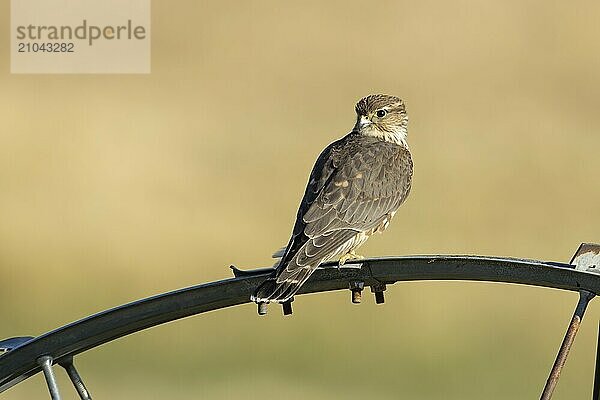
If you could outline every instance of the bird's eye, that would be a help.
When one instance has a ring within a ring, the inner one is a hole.
[[[384,117],[386,114],[387,113],[386,110],[382,109],[376,112],[377,117],[380,118]]]

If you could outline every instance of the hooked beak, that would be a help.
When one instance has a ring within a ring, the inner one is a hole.
[[[372,122],[365,116],[361,115],[357,120],[357,121],[355,125],[354,130],[358,132],[360,131],[367,126],[372,124]]]

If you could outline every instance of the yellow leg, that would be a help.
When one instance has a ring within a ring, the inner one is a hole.
[[[345,264],[346,262],[350,260],[363,259],[364,257],[355,253],[353,249],[352,251],[349,252],[341,257],[340,256],[339,263],[340,266]]]

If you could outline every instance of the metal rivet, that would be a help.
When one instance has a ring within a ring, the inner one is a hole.
[[[286,315],[291,315],[293,311],[292,310],[292,303],[294,299],[293,298],[288,301],[283,303],[282,304],[283,310],[283,314]]]
[[[364,288],[364,282],[356,281],[352,281],[354,282],[350,282],[349,287],[351,291],[352,295],[351,299],[353,304],[357,304],[361,303],[362,297],[362,291]]]
[[[375,300],[376,304],[381,304],[385,303],[384,291],[386,290],[386,285],[384,284],[379,283],[371,286],[371,290],[374,294],[375,296]]]
[[[267,307],[268,303],[264,302],[259,302],[258,304],[257,302],[258,310],[258,314],[261,315],[266,315],[268,310]]]

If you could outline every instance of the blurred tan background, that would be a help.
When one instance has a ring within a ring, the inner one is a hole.
[[[286,243],[310,168],[323,147],[352,129],[355,100],[380,91],[405,98],[410,118],[409,139],[415,163],[414,191],[384,236],[376,236],[362,249],[364,255],[448,254],[482,254],[568,261],[581,241],[600,241],[600,156],[600,2],[403,2],[153,1],[151,75],[9,75],[9,0],[1,1],[0,55],[0,337],[36,335],[103,309],[157,293],[231,276],[227,266],[253,267],[270,265],[270,253]],[[390,286],[385,307],[376,307],[368,297],[360,307],[350,305],[348,292],[298,297],[293,318],[283,318],[275,307],[266,318],[257,318],[255,307],[248,305],[178,321],[119,340],[79,356],[79,368],[95,399],[338,399],[529,399],[538,397],[577,299],[576,294],[547,289],[486,283],[414,282]],[[555,394],[556,399],[591,398],[599,304],[592,303]],[[2,394],[8,400],[48,398],[43,380],[39,375]],[[64,398],[76,398],[61,370],[59,374]]]

